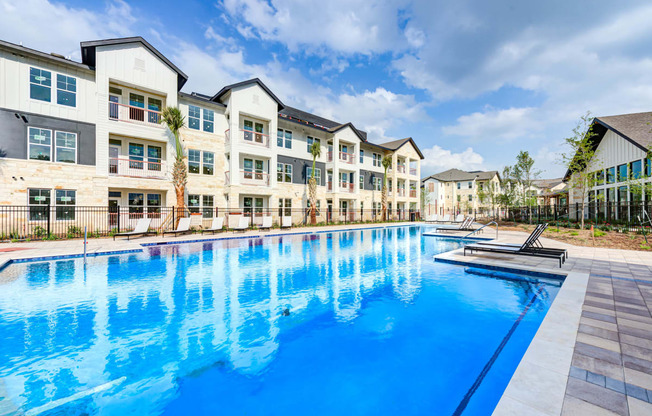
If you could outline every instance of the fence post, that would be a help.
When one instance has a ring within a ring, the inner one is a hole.
[[[121,206],[117,205],[116,210],[117,222],[116,220],[117,226],[117,233],[120,233],[120,224],[121,212],[120,207]]]
[[[47,235],[49,236],[51,232],[51,212],[50,205],[46,205],[47,224]]]

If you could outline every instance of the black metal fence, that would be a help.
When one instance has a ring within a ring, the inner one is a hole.
[[[65,239],[83,237],[85,230],[89,237],[111,236],[116,233],[133,230],[139,219],[146,218],[150,219],[150,229],[159,232],[168,231],[175,228],[180,217],[190,217],[192,229],[212,228],[213,218],[224,217],[223,225],[227,229],[235,227],[241,217],[247,218],[250,227],[262,226],[264,217],[271,217],[272,227],[281,226],[282,217],[288,217],[292,226],[305,226],[313,224],[309,208],[241,208],[237,209],[207,208],[143,207],[67,206],[31,205],[33,206],[0,206],[0,241],[17,240]],[[420,221],[420,211],[396,210],[388,211],[386,220],[381,210],[359,210],[350,209],[342,210],[329,208],[316,209],[315,224],[320,225],[390,221]]]

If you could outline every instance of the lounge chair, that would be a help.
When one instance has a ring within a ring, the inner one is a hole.
[[[507,243],[485,242],[478,242],[478,244],[489,246],[497,246],[519,247],[524,246],[528,249],[534,251],[548,252],[557,253],[562,253],[564,256],[564,261],[568,258],[568,254],[566,249],[553,248],[548,247],[544,247],[540,241],[539,238],[544,232],[547,229],[548,225],[547,223],[537,225],[526,241],[522,244]]]
[[[456,225],[455,224],[445,225],[439,225],[434,227],[434,232],[445,231],[472,231],[476,230],[472,227],[473,221],[473,217],[465,217],[462,222]]]
[[[210,227],[202,230],[202,233],[207,232],[211,232],[214,234],[215,232],[219,232],[223,231],[223,229],[224,217],[215,217],[213,219]]]
[[[190,233],[191,231],[190,226],[191,222],[191,218],[190,217],[180,218],[177,227],[175,230],[165,231],[163,232],[163,236],[165,236],[165,234],[173,234],[176,236],[183,234]]]
[[[283,216],[281,220],[281,228],[291,228],[292,226],[292,217],[290,216]]]
[[[438,222],[451,222],[450,219],[450,215],[448,214],[446,214],[439,218]]]
[[[458,214],[453,221],[453,222],[458,223],[460,223],[464,221],[465,220],[465,216],[462,214]]]
[[[259,230],[271,230],[271,229],[273,225],[273,219],[271,215],[269,216],[264,216],[262,219],[262,223],[259,227],[258,225]]]
[[[118,233],[113,236],[113,239],[118,236],[123,237],[127,236],[127,240],[133,236],[143,236],[155,234],[157,233],[153,231],[152,232],[148,231],[151,222],[151,218],[142,218],[137,221],[134,230],[130,232]]]
[[[567,258],[567,253],[565,249],[556,249],[544,248],[537,246],[536,241],[546,228],[548,224],[544,224],[536,227],[535,229],[522,245],[491,243],[464,245],[464,256],[468,250],[471,254],[474,252],[486,252],[515,255],[522,255],[558,259],[560,268]]]
[[[433,214],[426,217],[425,222],[429,223],[433,223],[438,221],[438,216],[437,214]]]
[[[249,227],[249,218],[245,217],[239,217],[239,221],[238,223],[233,229],[234,232],[239,231],[245,232]]]

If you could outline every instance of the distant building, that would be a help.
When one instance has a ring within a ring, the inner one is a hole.
[[[469,214],[480,211],[492,210],[490,198],[481,199],[481,195],[487,195],[492,192],[496,194],[500,193],[500,178],[497,171],[464,171],[457,169],[449,169],[449,170],[432,175],[422,179],[421,186],[423,194],[422,211],[423,215],[439,215],[465,213]]]
[[[566,184],[562,178],[556,178],[554,179],[540,179],[532,181],[532,185],[531,190],[532,196],[536,196],[537,205],[542,206],[552,206],[567,205],[567,195]]]

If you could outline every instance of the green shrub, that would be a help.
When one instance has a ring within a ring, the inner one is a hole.
[[[47,233],[46,229],[41,226],[35,226],[33,230],[33,234],[37,237],[44,237],[48,234]]]
[[[594,236],[597,237],[601,237],[606,235],[607,233],[600,230],[594,230]]]
[[[576,231],[571,231],[569,234],[572,236],[577,236],[580,234]]]

